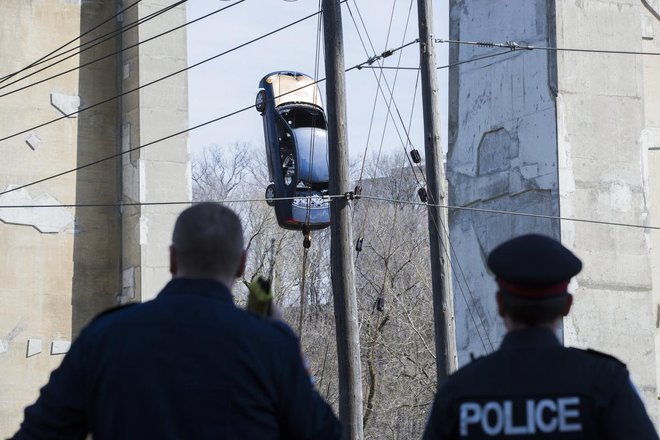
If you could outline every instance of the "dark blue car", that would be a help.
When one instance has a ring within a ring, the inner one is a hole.
[[[260,81],[255,106],[262,116],[270,182],[266,190],[266,202],[275,208],[278,223],[282,228],[304,230],[304,225],[308,225],[310,229],[320,229],[329,226],[330,218],[328,193],[328,152],[326,120],[318,87],[309,76],[296,72],[281,71],[268,74]]]

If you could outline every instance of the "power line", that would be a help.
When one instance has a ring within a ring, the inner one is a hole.
[[[120,28],[100,36],[76,47],[75,47],[33,65],[36,66],[57,58],[74,51],[80,48],[80,50],[42,68],[32,72],[26,75],[0,87],[0,89],[4,89],[46,70],[78,55],[143,24],[188,1],[186,0],[181,0],[176,3],[159,10]],[[86,63],[28,85],[20,87],[4,94],[0,95],[0,98],[26,89],[74,71],[79,70],[89,65],[137,46],[142,43],[154,38],[146,40]],[[158,35],[163,35],[169,32],[176,30],[176,28]]]
[[[237,2],[221,8],[207,14],[185,23],[136,43],[113,52],[91,61],[85,63],[73,68],[19,88],[0,95],[1,98],[29,88],[61,76],[81,69],[95,63],[139,46],[140,45],[156,39],[197,22],[244,2],[246,0],[238,0]],[[157,13],[161,14],[189,0],[182,0],[160,11]],[[40,72],[56,64],[55,63],[36,71],[32,75]],[[57,62],[60,62],[77,55],[84,51],[81,51]],[[86,50],[94,46],[83,49]],[[14,83],[9,83],[6,87]],[[96,44],[101,44],[102,42]]]
[[[637,228],[642,229],[660,230],[660,226],[642,225],[638,224],[595,220],[572,217],[558,216],[482,208],[463,207],[449,205],[435,204],[435,206],[446,209],[482,212],[493,214],[518,216],[577,222],[610,226]],[[172,205],[201,203],[205,201],[162,201],[164,202],[90,203],[58,204],[28,205],[0,205],[0,209],[29,208],[59,208],[112,207],[150,205]],[[367,195],[362,194],[359,198],[363,199],[389,203],[411,205],[426,207],[434,204]],[[292,200],[297,197],[282,197],[278,198],[255,198],[211,200],[220,203],[246,203],[287,200]],[[65,172],[42,180],[0,192],[0,196],[68,173]],[[168,138],[163,138],[153,142],[98,161],[94,163],[81,166],[81,168],[89,166],[150,145]],[[347,198],[347,194],[325,195],[327,199]],[[221,119],[222,117],[215,120],[209,121],[204,124],[209,124]],[[182,134],[181,132],[168,136],[171,137]],[[188,130],[201,127],[197,126]],[[252,105],[245,109],[251,109]]]
[[[197,125],[166,136],[147,143],[76,167],[65,171],[0,192],[0,196],[9,193],[66,175],[77,171],[124,155],[132,152],[189,132],[241,113],[254,107],[252,104]],[[290,24],[257,38],[259,39],[283,29],[320,13],[319,11]],[[280,95],[276,98],[295,92],[303,88],[311,85],[315,85],[326,80],[323,78],[301,87]],[[359,68],[363,62],[345,70],[346,73]],[[0,139],[2,141],[26,132],[31,130],[27,130],[19,133]],[[411,43],[392,50],[393,52],[401,50]],[[249,42],[236,47],[231,51],[249,44]],[[90,106],[72,114],[91,108]],[[339,196],[327,196],[331,198],[336,197],[345,197],[341,195]],[[146,84],[140,87],[146,87],[154,82]],[[168,76],[171,76],[180,72],[176,72]],[[221,55],[215,55],[216,58]],[[98,103],[93,106],[102,104]],[[210,59],[202,61],[205,62]],[[201,62],[196,64],[198,66]]]
[[[0,196],[12,192],[68,174],[115,158],[120,157],[133,151],[136,151],[151,145],[161,142],[188,132],[230,117],[252,108],[253,105],[240,109],[211,120],[166,136],[142,145],[117,153],[65,171],[22,185],[0,192]]]
[[[463,287],[457,275],[458,273],[454,266],[458,266],[463,282],[474,305],[478,302],[475,297],[465,275],[452,243],[451,240],[446,240],[449,244],[449,250],[446,246],[443,246],[443,250],[450,263],[450,268],[459,288],[461,295],[463,298],[468,312],[473,322],[476,331],[482,344],[485,353],[489,353],[476,320],[472,308],[466,297]],[[486,338],[490,346],[490,352],[494,351],[494,345],[486,329],[485,321],[488,320],[477,311],[477,316],[482,327]],[[444,233],[449,238],[449,232],[443,220],[439,219],[441,225]],[[434,219],[433,224],[438,234],[440,234],[437,222]],[[454,259],[450,258],[452,252],[456,258]]]
[[[486,213],[508,215],[547,219],[595,224],[655,230],[660,230],[660,226],[655,226],[616,222],[577,218],[520,212],[482,208],[465,207],[449,205],[426,203],[403,200],[399,200],[381,197],[365,195],[361,195],[360,198],[371,200],[412,205],[423,206],[431,205],[450,210],[456,210],[481,212]]]
[[[203,60],[179,70],[134,88],[121,93],[117,95],[80,109],[49,121],[40,124],[5,137],[0,138],[0,142],[20,135],[81,113],[85,111],[115,100],[128,94],[162,81],[171,77],[228,54],[290,27],[317,15],[321,13],[318,11],[260,36],[227,50]]]
[[[412,168],[413,164],[408,155],[406,146],[411,144],[409,134],[406,129],[403,119],[396,103],[393,99],[390,99],[387,108],[387,113],[392,120],[395,130]],[[381,93],[384,102],[388,102],[385,92],[382,87],[380,79],[383,79],[392,97],[393,95],[393,88],[390,87],[386,77],[384,75],[378,76],[373,72],[377,82],[377,90]],[[366,61],[358,65],[357,68],[360,69],[366,65],[370,66],[375,62],[392,55],[393,50],[386,50],[380,55],[375,55],[371,57]],[[360,31],[349,4],[347,3],[348,10],[361,42],[366,55],[368,56],[368,50],[361,35]],[[391,104],[393,104],[406,136],[407,142],[402,137],[391,109]],[[375,51],[374,47],[358,8],[356,2],[354,2],[359,17],[365,29],[366,36],[373,51]],[[399,47],[397,50],[419,42],[419,38],[414,40]],[[377,68],[383,66],[379,61]]]
[[[143,0],[136,0],[134,3],[119,11],[115,14],[84,32],[80,35],[59,47],[47,54],[43,56],[34,62],[23,68],[10,74],[4,76],[0,78],[0,84],[8,79],[33,67],[43,62],[49,57],[55,54],[70,44],[78,40],[97,29],[103,25],[119,16],[130,9],[135,6]]]
[[[512,41],[505,42],[477,41],[452,40],[448,39],[436,39],[435,43],[443,43],[465,45],[471,45],[490,48],[497,47],[510,49],[511,51],[522,50],[562,51],[588,53],[614,54],[637,55],[645,55],[656,56],[660,55],[660,52],[647,52],[639,51],[617,50],[602,49],[580,48],[569,48],[549,47],[537,46],[522,44]]]
[[[124,155],[129,153],[189,132],[230,117],[253,108],[253,104],[250,105],[197,125],[166,136],[147,143],[91,162],[41,179],[0,192],[0,196],[12,192],[68,174]],[[325,78],[313,82],[304,86],[297,88],[277,96],[274,99],[278,98],[287,94],[295,92],[311,85],[315,85],[325,80]],[[348,72],[357,68],[355,66],[345,70]]]
[[[506,51],[493,53],[464,60],[436,67],[438,70],[445,69],[472,62],[490,58],[495,57],[502,55],[510,54],[512,53],[511,49]],[[419,67],[406,67],[384,66],[378,66],[364,65],[360,67],[363,69],[367,68],[374,69],[382,69],[403,70],[420,71]]]
[[[100,203],[75,203],[63,204],[15,205],[0,205],[0,209],[42,209],[65,208],[110,208],[136,206],[159,206],[186,205],[197,204],[207,202],[213,202],[230,204],[231,203],[251,203],[277,201],[290,201],[297,197],[281,197],[279,198],[270,198],[268,199],[262,198],[225,199],[221,200],[179,201],[145,202],[122,202]],[[343,198],[346,196],[325,196],[330,199]]]
[[[380,83],[385,71],[381,69],[378,76],[377,83],[377,91],[374,98],[367,137],[358,182],[361,185],[369,144],[379,95],[378,90],[380,87]],[[386,48],[388,44],[395,11],[396,0],[393,3],[385,44]],[[402,42],[405,42],[408,27],[410,18],[410,7],[407,19]],[[366,52],[366,48],[356,23],[351,14],[354,23],[363,47]],[[380,149],[375,168],[378,169],[378,164],[380,156]],[[401,65],[400,64],[402,52],[400,52],[397,66]],[[383,130],[385,132],[389,118],[386,118],[385,125]],[[381,142],[381,149],[382,147],[382,140]],[[412,8],[412,0],[411,2],[411,6]],[[364,228],[361,234],[363,234]],[[392,92],[391,99],[393,96]]]

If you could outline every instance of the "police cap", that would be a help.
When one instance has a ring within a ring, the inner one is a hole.
[[[566,292],[570,279],[581,271],[582,265],[581,261],[569,250],[559,242],[549,237],[537,234],[529,234],[514,238],[503,243],[494,249],[490,254],[487,261],[489,267],[496,277],[496,281],[501,289],[512,295],[527,298],[547,298],[561,295]]]

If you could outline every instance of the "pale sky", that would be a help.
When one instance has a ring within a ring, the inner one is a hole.
[[[318,76],[314,75],[315,65],[318,15],[301,23],[188,71],[190,126],[195,125],[253,104],[259,80],[268,73],[279,70],[294,70],[319,78],[325,77],[322,42]],[[320,6],[319,0],[299,0],[295,2],[280,0],[248,0],[188,27],[188,61],[192,64],[222,52],[315,12]],[[417,38],[417,0],[348,0],[351,10],[359,25],[358,9],[376,51],[365,53],[346,5],[342,5],[346,68],[352,67],[385,50],[398,47]],[[364,154],[373,106],[377,91],[376,70],[367,68],[346,73],[347,94],[348,140],[351,157],[360,157]],[[194,155],[210,144],[225,145],[237,142],[263,146],[262,117],[253,109],[191,132],[189,141]],[[410,118],[417,71],[400,70],[394,90],[394,99],[407,126]],[[369,153],[378,151],[385,124],[386,106],[380,93],[369,145]],[[232,3],[218,0],[192,0],[187,2],[188,21]],[[412,143],[423,154],[423,128],[420,93],[418,89],[410,132]],[[412,45],[385,59],[385,66],[396,66],[401,52],[401,67],[417,67],[419,62],[418,45]],[[446,38],[448,33],[447,1],[434,1],[434,33],[439,38]],[[447,69],[437,71],[441,91],[442,143],[446,148],[446,129]],[[382,150],[403,155],[403,148],[391,121],[389,121]],[[447,64],[447,44],[437,44],[438,66]],[[396,70],[384,70],[390,86],[394,84]],[[387,31],[393,9],[394,11],[389,41],[386,45]],[[408,14],[412,6],[410,21],[405,36],[404,31]],[[325,83],[320,83],[321,92],[325,102]],[[361,29],[362,36],[366,41],[366,33]]]

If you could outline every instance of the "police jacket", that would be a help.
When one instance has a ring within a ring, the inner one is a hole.
[[[95,440],[102,439],[339,439],[341,428],[331,409],[315,391],[304,368],[297,338],[286,325],[249,314],[235,306],[230,292],[223,284],[210,280],[173,279],[154,300],[101,315],[83,330],[41,393],[36,403],[25,410],[25,419],[14,439],[84,439],[89,431]]]
[[[423,439],[493,439],[497,438],[534,439],[659,439],[657,434],[636,391],[631,384],[625,365],[610,356],[596,352],[563,347],[550,329],[533,328],[508,332],[499,350],[475,361],[453,374],[438,390]]]

